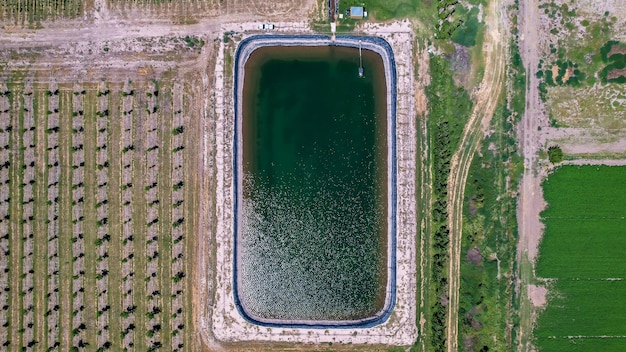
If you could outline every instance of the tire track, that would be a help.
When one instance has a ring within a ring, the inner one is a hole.
[[[450,233],[449,262],[448,276],[449,280],[449,302],[446,320],[447,342],[447,352],[458,351],[458,322],[460,275],[460,257],[461,247],[463,202],[466,180],[473,156],[493,115],[503,87],[505,67],[505,42],[501,28],[500,0],[491,0],[485,22],[486,29],[483,50],[486,70],[477,94],[473,110],[469,120],[465,127],[457,150],[451,160],[448,196],[448,217]]]

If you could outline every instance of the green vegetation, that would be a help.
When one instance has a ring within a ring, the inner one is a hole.
[[[626,265],[620,252],[621,244],[626,244],[626,237],[619,234],[619,228],[623,233],[626,228],[624,221],[626,213],[626,167],[595,166],[562,166],[543,183],[544,195],[549,207],[541,214],[546,226],[537,267],[537,274],[541,277],[593,277],[597,278],[622,277],[626,269]]]
[[[191,36],[191,37],[187,35],[184,38],[185,43],[191,48],[198,47],[198,48],[202,48],[204,45],[205,44],[203,40],[195,36]],[[225,33],[225,39],[227,35]]]
[[[350,8],[352,6],[365,6],[365,9],[368,13],[368,17],[372,17],[379,21],[385,21],[396,18],[406,18],[418,16],[420,11],[422,11],[429,1],[421,0],[373,0],[369,1],[357,0],[342,0],[339,4],[339,13],[343,13],[345,16],[345,10]]]
[[[507,313],[512,302],[512,294],[513,288],[509,279],[512,272],[515,258],[516,234],[516,200],[507,190],[513,188],[520,173],[522,164],[517,153],[515,139],[515,130],[512,123],[515,117],[502,104],[497,110],[491,126],[497,132],[489,136],[483,143],[480,156],[476,155],[472,163],[467,180],[464,204],[464,217],[461,264],[461,278],[459,319],[459,345],[469,351],[488,350],[511,350],[511,339],[507,340],[506,325],[511,316]],[[512,184],[507,184],[506,178],[513,179]]]
[[[626,94],[626,84],[610,83],[606,85],[597,85],[577,88],[564,86],[551,88],[546,96],[549,101],[548,109],[553,123],[561,127],[584,128],[588,128],[592,127],[618,131],[626,128],[626,120],[622,118],[626,112],[626,104],[620,103],[620,98]]]
[[[377,21],[385,21],[393,19],[412,18],[418,19],[425,28],[418,26],[417,31],[423,33],[426,37],[431,37],[434,31],[436,38],[445,40],[450,39],[459,44],[469,47],[479,44],[484,24],[478,21],[479,4],[485,5],[486,1],[478,0],[472,0],[462,4],[457,0],[374,0],[365,2],[361,0],[342,0],[339,4],[339,13],[344,15],[343,19],[338,20],[337,32],[352,31],[357,22],[373,18]],[[364,19],[352,19],[346,16],[346,11],[352,6],[364,6],[369,16]],[[321,30],[328,30],[326,21],[313,23],[314,28]]]
[[[478,21],[479,8],[475,7],[468,11],[464,6],[456,6],[457,11],[456,12],[460,19],[459,24],[450,35],[453,41],[461,45],[468,47],[475,46],[478,32],[481,31],[484,25]]]
[[[517,180],[522,171],[523,165],[517,151],[514,126],[517,114],[509,111],[504,103],[497,108],[492,123],[492,130],[496,131],[483,142],[480,154],[475,156],[468,174],[465,194],[461,265],[461,277],[459,321],[459,345],[470,351],[485,350],[512,350],[512,340],[507,338],[507,323],[512,318],[510,308],[512,304],[513,288],[509,279],[514,267],[517,229],[516,224],[516,200],[509,191],[516,188]]]
[[[614,68],[620,68],[618,61],[615,67],[606,68],[606,61],[601,52],[615,34],[614,27],[616,19],[605,16],[599,18],[590,16],[583,17],[587,13],[570,9],[567,4],[558,5],[552,2],[539,5],[550,20],[550,34],[555,44],[550,44],[550,52],[547,57],[540,61],[539,69],[537,76],[542,79],[540,86],[541,97],[545,102],[548,86],[570,86],[577,87],[595,84],[599,77],[603,83],[607,82],[607,72]],[[585,36],[580,36],[581,31],[587,32]]]
[[[511,62],[509,68],[510,72],[509,75],[509,79],[513,81],[513,88],[511,94],[511,109],[515,119],[520,119],[525,110],[526,78],[526,73],[519,51],[519,47],[516,40],[512,40],[509,47],[510,47]]]
[[[558,163],[562,161],[564,156],[563,153],[562,149],[558,146],[554,145],[556,146],[550,146],[548,149],[548,157],[550,162],[554,164]]]
[[[572,346],[581,351],[605,350],[601,347],[606,343],[607,350],[618,350],[617,345],[608,340],[619,340],[623,349],[623,339],[626,317],[623,313],[626,308],[626,302],[622,299],[626,294],[626,282],[610,278],[622,278],[626,270],[626,264],[623,260],[623,250],[626,246],[626,224],[624,220],[626,213],[626,168],[603,166],[563,166],[555,171],[543,184],[544,194],[549,207],[541,214],[546,227],[536,267],[538,277],[553,278],[548,287],[550,294],[547,308],[539,317],[535,333],[537,346],[542,350],[559,351],[572,350]],[[598,336],[616,337],[599,340]],[[567,336],[585,336],[574,338]]]
[[[517,244],[516,211],[516,199],[513,192],[517,187],[518,180],[523,170],[523,162],[517,150],[515,125],[524,113],[525,103],[526,77],[517,42],[517,32],[514,37],[509,46],[512,60],[507,68],[507,80],[514,84],[507,86],[510,102],[504,102],[497,107],[492,120],[490,130],[495,131],[482,142],[479,153],[475,155],[467,177],[464,199],[463,234],[461,246],[459,325],[458,344],[464,351],[513,350],[516,330],[510,327],[516,318],[513,308],[517,303],[514,299],[511,278],[515,269],[515,249]]]
[[[622,83],[626,83],[626,72],[622,72],[621,76],[615,74],[611,76],[612,71],[622,70],[626,68],[626,44],[615,41],[609,41],[600,49],[602,60],[608,65],[600,71],[599,75],[603,83],[611,82]]]
[[[447,223],[447,189],[450,170],[450,159],[457,147],[465,124],[471,112],[472,104],[470,97],[465,90],[454,85],[449,64],[445,59],[437,56],[431,56],[430,66],[431,76],[431,84],[426,90],[429,101],[429,136],[432,153],[433,181],[432,237],[430,241],[432,245],[430,258],[432,258],[430,278],[429,296],[432,300],[428,301],[429,309],[430,331],[425,333],[430,335],[430,343],[434,351],[442,351],[445,346],[445,330],[446,310],[441,298],[445,293],[447,282],[446,271],[448,260],[449,229]]]
[[[410,18],[418,18],[429,25],[432,21],[432,17],[435,16],[436,7],[430,4],[432,2],[425,0],[374,0],[366,2],[362,0],[343,0],[339,2],[338,14],[344,14],[344,18],[338,20],[337,32],[352,31],[356,23],[369,19],[374,19],[377,21],[385,21],[393,19]],[[353,6],[363,6],[368,13],[368,17],[363,19],[353,19],[346,15],[346,10]],[[323,24],[319,23],[316,24],[319,30],[328,30],[327,22],[323,22]]]
[[[592,351],[615,352],[623,352],[624,347],[624,343],[623,339],[617,338],[562,338],[558,339],[546,339],[542,340],[542,346],[544,351],[561,352],[588,352]]]

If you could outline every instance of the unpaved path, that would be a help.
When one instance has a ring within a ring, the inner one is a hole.
[[[501,0],[491,0],[489,6],[485,20],[486,28],[483,50],[486,70],[482,81],[476,96],[473,110],[469,120],[464,129],[460,143],[451,160],[451,171],[448,186],[448,205],[450,237],[449,258],[449,301],[446,325],[447,337],[447,351],[453,352],[458,350],[458,340],[460,269],[463,203],[466,180],[473,156],[489,125],[495,109],[504,84],[505,60],[505,47],[506,41],[503,37],[502,24]]]
[[[547,118],[539,97],[538,82],[536,75],[540,54],[538,30],[540,23],[538,0],[527,0],[520,3],[519,27],[520,31],[520,52],[525,67],[527,80],[525,112],[520,123],[518,134],[524,159],[524,172],[520,184],[520,194],[517,212],[519,239],[517,252],[518,274],[518,281],[515,286],[520,298],[520,326],[518,336],[518,351],[529,351],[533,349],[531,345],[533,310],[528,294],[528,285],[533,277],[533,263],[536,256],[539,240],[543,230],[539,214],[545,206],[541,186],[542,173],[538,166],[537,151],[541,147],[538,128],[548,127]]]

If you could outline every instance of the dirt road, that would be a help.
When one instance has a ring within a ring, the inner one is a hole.
[[[540,101],[536,73],[539,61],[539,9],[537,0],[528,0],[520,3],[520,52],[525,67],[527,80],[525,113],[522,118],[518,133],[524,159],[524,172],[520,184],[520,196],[518,202],[517,214],[519,233],[519,238],[517,254],[518,270],[518,281],[515,288],[520,296],[520,328],[518,336],[518,350],[523,351],[533,350],[530,342],[532,335],[532,308],[528,293],[528,285],[533,277],[533,263],[537,253],[538,244],[543,228],[539,215],[544,206],[543,196],[541,189],[541,175],[538,167],[537,152],[540,147],[539,132],[539,127],[547,127],[547,120]]]
[[[486,70],[475,100],[474,108],[469,120],[464,129],[460,143],[451,160],[451,171],[448,186],[448,205],[450,237],[449,259],[449,300],[446,325],[447,337],[447,351],[452,352],[458,350],[458,322],[460,275],[460,263],[462,228],[462,219],[464,191],[468,172],[475,152],[493,115],[504,84],[505,74],[505,47],[506,41],[503,37],[501,10],[501,0],[492,0],[489,5],[487,16],[485,20],[486,26],[485,39],[483,45],[483,52]]]

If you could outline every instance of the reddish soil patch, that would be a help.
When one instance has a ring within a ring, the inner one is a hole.
[[[623,69],[616,69],[609,71],[607,75],[607,79],[615,79],[620,77],[621,76],[626,77],[626,68],[621,68]]]
[[[466,256],[466,260],[472,264],[476,266],[480,266],[482,262],[482,256],[479,250],[479,249],[474,247],[474,248],[469,249],[469,250]]]
[[[562,82],[565,84],[569,79],[569,78],[573,76],[574,70],[572,67],[568,67],[562,79]]]
[[[615,54],[626,54],[626,47],[618,44],[614,44],[611,48],[611,49],[607,55],[607,57],[609,57]]]
[[[470,197],[469,204],[469,212],[472,217],[476,216],[478,208],[477,207],[476,200],[475,202],[476,197],[477,196],[473,195]]]
[[[559,75],[559,67],[557,65],[553,65],[551,69],[552,73],[552,80],[555,85],[557,81],[556,81]]]

